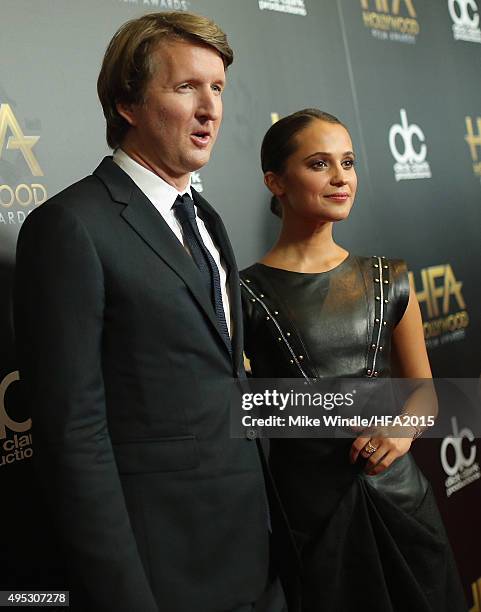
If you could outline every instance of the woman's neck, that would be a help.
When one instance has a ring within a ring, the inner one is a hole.
[[[261,259],[261,263],[274,267],[301,272],[322,272],[332,269],[344,260],[350,253],[335,243],[332,234],[333,222],[324,222],[313,226],[312,221],[306,222],[298,217],[293,223],[293,219],[284,220],[278,240],[271,250]]]

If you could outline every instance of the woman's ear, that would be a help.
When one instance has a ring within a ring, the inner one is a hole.
[[[267,171],[264,176],[264,182],[266,186],[271,192],[271,193],[277,197],[284,195],[283,181],[280,176],[271,171]]]

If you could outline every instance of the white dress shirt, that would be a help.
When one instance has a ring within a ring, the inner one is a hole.
[[[173,206],[178,195],[188,194],[192,198],[190,177],[187,187],[181,192],[169,184],[160,177],[137,162],[127,155],[122,149],[118,148],[113,155],[113,160],[135,183],[161,215],[177,238],[188,252],[188,246],[184,243],[181,226],[174,213]],[[231,322],[230,305],[226,282],[227,275],[225,265],[221,258],[220,253],[203,221],[197,214],[197,208],[194,204],[199,232],[206,247],[214,259],[219,270],[223,305],[226,320],[230,336],[232,327]]]

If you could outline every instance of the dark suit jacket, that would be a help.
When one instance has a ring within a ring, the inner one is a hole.
[[[234,333],[232,359],[217,329],[214,311],[195,264],[151,203],[111,158],[105,158],[95,172],[33,211],[24,224],[18,242],[15,294],[15,316],[21,375],[31,406],[36,465],[64,544],[72,580],[72,599],[82,611],[151,612],[224,612],[257,599],[265,587],[268,561],[268,538],[264,482],[255,441],[229,438],[229,390],[232,379],[242,375],[242,323],[238,276],[231,246],[219,216],[204,199],[194,192],[194,200],[227,264]]]

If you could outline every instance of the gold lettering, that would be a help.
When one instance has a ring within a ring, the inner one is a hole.
[[[376,9],[375,10],[379,12],[381,12],[388,13],[389,11],[388,0],[375,0]],[[361,0],[361,5],[363,10],[368,10],[369,8],[369,0]]]
[[[25,136],[22,131],[15,117],[11,108],[7,103],[0,105],[0,159],[2,154],[7,128],[13,133],[7,140],[6,149],[11,150],[17,149],[21,151],[30,169],[31,173],[35,176],[43,176],[43,173],[32,149],[40,138],[37,136]]]
[[[473,607],[471,607],[469,612],[481,612],[481,577],[477,581],[472,583]]]
[[[47,197],[47,193],[46,189],[43,184],[32,183],[31,188],[32,188],[34,201],[36,205],[40,205],[44,203],[46,201]],[[38,191],[39,189],[42,193],[39,197]]]
[[[15,198],[13,189],[8,185],[4,184],[5,185],[0,185],[0,205],[1,205],[6,208],[12,206],[13,203]],[[10,195],[9,201],[6,201],[2,195],[3,194],[1,193],[5,191]]]
[[[478,162],[473,164],[473,170],[475,175],[481,176],[481,162]]]
[[[38,206],[44,203],[48,197],[47,191],[44,185],[37,183],[28,184],[22,183],[15,187],[5,184],[0,184],[0,207],[9,208],[15,203],[26,208],[32,204]]]
[[[442,298],[442,314],[445,316],[449,314],[450,309],[451,295],[456,299],[458,308],[464,310],[466,306],[462,293],[463,282],[457,280],[450,264],[433,266],[421,270],[420,276],[421,276],[422,289],[416,292],[418,301],[425,304],[428,319],[432,319],[441,315],[438,300]],[[443,283],[438,285],[436,281],[442,277]],[[412,272],[410,272],[411,279],[414,285],[414,277]]]
[[[416,296],[419,303],[425,303],[427,312],[427,318],[430,319],[434,316],[434,311],[433,306],[431,301],[431,297],[430,286],[428,278],[428,269],[422,269],[421,272],[421,277],[422,285],[423,289],[420,291],[416,291]],[[415,284],[412,271],[410,273],[411,278],[415,287]]]
[[[439,316],[439,310],[437,298],[443,297],[445,294],[445,286],[436,286],[436,279],[440,278],[445,276],[445,266],[434,266],[427,269],[427,274],[429,281],[429,289],[431,297],[431,301],[433,316]]]
[[[412,3],[412,0],[404,0],[407,10],[409,14],[412,18],[416,18],[416,12]],[[392,13],[396,15],[399,14],[400,8],[400,0],[393,0],[392,9]]]
[[[16,187],[15,191],[15,195],[16,199],[19,204],[24,206],[28,206],[32,203],[33,199],[33,193],[31,189],[27,184],[21,184]],[[26,194],[26,198],[25,196],[21,197],[22,193]]]
[[[377,12],[388,13],[390,12],[394,15],[398,15],[400,11],[400,4],[401,0],[393,0],[391,12],[389,9],[389,4],[388,0],[375,0],[375,9]],[[413,5],[413,0],[403,0],[406,6],[407,11],[412,18],[416,18],[416,12]],[[369,10],[369,0],[361,0],[361,5],[362,9],[366,11]]]
[[[455,313],[447,317],[430,320],[423,323],[424,334],[426,339],[434,338],[439,336],[442,334],[453,331],[466,329],[469,325],[469,316],[466,310]]]
[[[447,314],[449,312],[450,298],[451,294],[455,296],[459,308],[465,309],[466,307],[461,291],[463,283],[460,281],[456,281],[455,277],[450,264],[447,264],[445,272],[445,289],[443,303],[443,314]]]
[[[467,133],[465,139],[468,143],[473,161],[478,161],[478,156],[477,147],[481,147],[481,118],[477,116],[477,127],[478,133],[476,136],[474,133],[473,125],[471,117],[467,116],[465,118]]]

